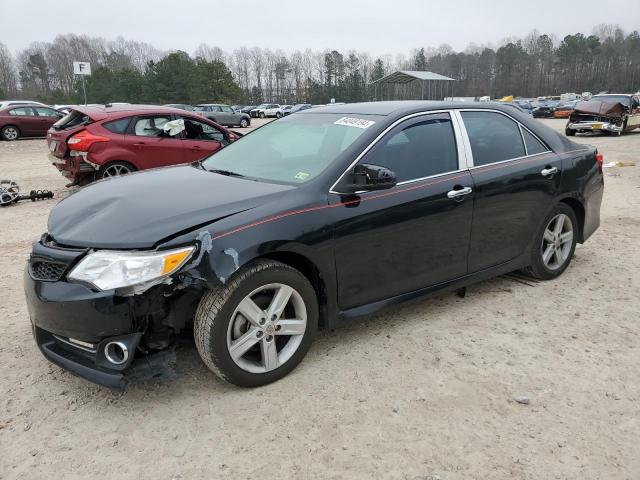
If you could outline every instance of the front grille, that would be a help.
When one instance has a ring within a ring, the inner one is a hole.
[[[43,260],[32,260],[30,267],[31,276],[36,280],[49,281],[57,281],[61,279],[67,269],[67,265],[59,263]]]

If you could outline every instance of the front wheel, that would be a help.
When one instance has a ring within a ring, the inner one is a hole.
[[[546,218],[535,237],[531,253],[531,264],[525,271],[536,279],[547,280],[555,278],[562,274],[570,263],[574,253],[578,236],[578,223],[574,210],[564,203],[559,203]]]
[[[576,132],[575,130],[567,128],[565,131],[566,136],[575,136]]]
[[[276,112],[275,118],[276,117],[277,119],[281,118],[282,114],[280,112]]]
[[[229,382],[242,387],[256,387],[276,381],[291,372],[305,356],[312,342],[318,324],[318,304],[315,290],[305,276],[297,270],[280,262],[269,260],[261,260],[240,269],[224,286],[210,291],[203,296],[197,309],[194,325],[194,334],[196,346],[203,361],[216,375]]]
[[[259,114],[260,118],[264,119],[265,118],[265,114],[266,113],[262,112]]]

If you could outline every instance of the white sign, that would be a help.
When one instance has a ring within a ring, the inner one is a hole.
[[[358,118],[343,117],[333,123],[337,125],[349,126],[358,128],[365,129],[376,123],[374,121],[366,120]]]
[[[79,75],[91,75],[91,66],[89,62],[81,62],[75,61],[73,62],[74,74]]]

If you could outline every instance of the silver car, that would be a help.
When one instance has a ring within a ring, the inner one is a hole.
[[[194,111],[201,112],[204,116],[221,125],[228,126],[239,126],[243,128],[250,126],[250,117],[248,114],[237,111],[228,105],[222,104],[200,104],[195,107]]]

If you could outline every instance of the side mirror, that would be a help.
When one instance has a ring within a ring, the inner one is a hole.
[[[352,183],[346,186],[347,190],[354,193],[360,191],[371,191],[388,189],[394,187],[397,183],[396,174],[392,171],[385,167],[367,164],[355,165],[352,175]]]

